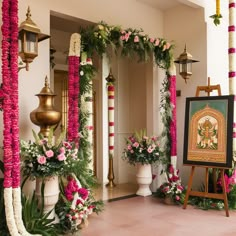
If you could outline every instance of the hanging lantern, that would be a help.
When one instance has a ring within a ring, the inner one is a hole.
[[[49,38],[51,36],[42,33],[35,23],[32,21],[31,16],[30,10],[29,6],[27,12],[26,17],[27,17],[25,21],[20,24],[19,30],[18,43],[19,55],[24,63],[26,63],[25,67],[28,72],[29,68],[29,63],[31,63],[34,59],[34,58],[38,56],[38,42],[42,41]]]
[[[178,59],[174,61],[175,63],[179,64],[179,73],[185,81],[185,83],[187,83],[187,79],[189,79],[192,74],[192,63],[199,62],[199,61],[193,59],[192,55],[186,51],[186,46],[185,44],[185,48],[183,53],[181,53]]]

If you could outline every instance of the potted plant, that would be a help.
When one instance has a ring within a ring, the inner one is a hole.
[[[65,133],[63,131],[58,139],[54,141],[53,136],[53,128],[51,128],[48,138],[43,137],[41,134],[37,135],[33,130],[33,133],[35,140],[34,142],[28,142],[21,140],[21,156],[23,160],[23,175],[32,179],[36,179],[36,185],[35,194],[43,208],[45,213],[51,211],[52,211],[51,217],[55,217],[54,207],[58,200],[59,191],[58,176],[63,175],[67,169],[67,167],[72,165],[74,161],[77,161],[78,150],[74,144],[64,140]]]
[[[160,155],[159,144],[157,136],[148,137],[145,130],[141,130],[138,132],[136,132],[126,140],[126,147],[123,153],[123,159],[127,161],[130,165],[137,165],[137,181],[139,185],[139,189],[136,193],[137,195],[146,196],[151,195],[152,193],[149,187],[152,181],[152,177],[151,164],[155,163],[160,159]]]

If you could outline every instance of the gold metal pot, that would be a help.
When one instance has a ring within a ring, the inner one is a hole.
[[[50,129],[50,127],[57,125],[60,122],[61,118],[61,114],[60,112],[55,110],[54,107],[54,98],[56,95],[50,90],[48,80],[46,76],[45,81],[45,87],[43,87],[39,94],[35,95],[38,96],[39,100],[39,106],[34,110],[30,113],[30,118],[32,122],[36,125],[40,126],[40,132],[44,137],[48,137]]]

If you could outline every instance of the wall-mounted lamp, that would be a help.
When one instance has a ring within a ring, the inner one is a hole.
[[[26,68],[27,72],[29,69],[29,63],[31,63],[34,59],[34,58],[38,56],[38,42],[42,41],[49,38],[51,36],[42,33],[35,23],[32,21],[31,16],[30,9],[29,6],[27,12],[26,17],[27,17],[25,21],[20,24],[19,30],[18,43],[19,51],[19,55],[24,63],[27,65],[24,67],[19,67],[19,70],[23,68]]]
[[[185,83],[187,83],[187,79],[189,79],[192,74],[192,63],[199,62],[199,61],[193,59],[192,55],[186,51],[186,46],[185,44],[185,48],[183,53],[181,53],[177,60],[174,61],[174,62],[179,64],[179,73],[185,81]]]

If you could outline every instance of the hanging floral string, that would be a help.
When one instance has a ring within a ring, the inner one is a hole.
[[[73,33],[71,37],[69,55],[69,71],[68,92],[69,101],[68,118],[68,139],[69,141],[73,141],[79,144],[79,106],[78,102],[79,92],[79,87],[80,77],[79,72],[80,50],[80,35],[76,33]]]
[[[12,125],[12,103],[11,96],[12,90],[11,65],[11,61],[13,61],[8,59],[14,56],[14,49],[10,49],[12,45],[12,40],[14,37],[15,29],[14,24],[16,19],[16,24],[17,22],[17,11],[12,13],[12,16],[10,19],[11,11],[17,3],[16,1],[3,0],[2,5],[2,53],[2,66],[3,86],[3,90],[5,94],[3,105],[3,115],[4,129],[3,134],[4,138],[3,140],[4,150],[3,154],[4,168],[4,184],[3,182],[4,190],[4,198],[6,217],[8,228],[11,235],[18,235],[18,230],[15,222],[13,204],[12,193],[13,177],[14,179],[13,166],[14,162],[13,158],[12,141],[12,131],[11,133]],[[12,17],[14,17],[16,18],[12,22]],[[11,31],[11,25],[13,25],[12,32]],[[13,71],[13,77],[15,74]],[[14,48],[14,42],[13,45]]]
[[[229,69],[229,94],[236,95],[236,81],[235,83],[236,75],[235,56],[236,49],[235,40],[235,6],[236,8],[235,0],[229,0],[229,16],[228,39],[228,45]],[[236,161],[236,117],[234,114],[233,133],[233,146],[234,158]],[[236,109],[236,102],[234,102],[234,109]]]
[[[215,14],[209,17],[213,18],[213,21],[216,26],[220,24],[220,20],[222,17],[222,15],[220,13],[220,0],[216,0],[216,14]]]
[[[2,0],[2,62],[3,92],[4,96],[3,107],[3,116],[4,126],[3,137],[4,153],[3,157],[4,165],[4,200],[7,224],[9,231],[12,236],[25,235],[23,236],[31,235],[26,230],[23,223],[22,214],[20,180],[20,167],[19,144],[19,117],[18,94],[18,0]]]

